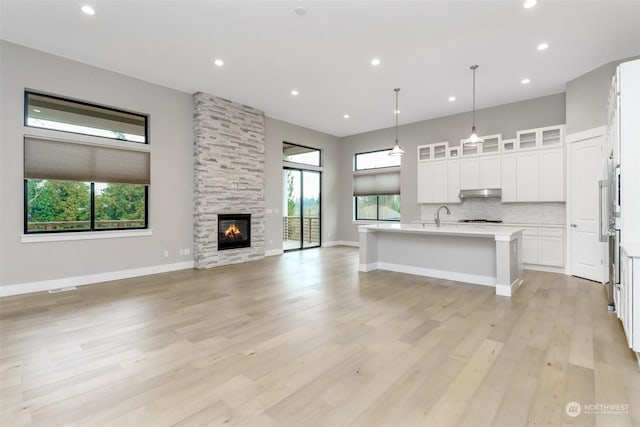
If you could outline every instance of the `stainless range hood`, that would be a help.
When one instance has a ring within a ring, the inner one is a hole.
[[[472,190],[461,190],[458,197],[462,200],[472,198],[501,198],[501,189],[476,189]]]

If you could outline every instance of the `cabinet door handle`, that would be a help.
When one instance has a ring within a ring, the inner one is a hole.
[[[571,227],[576,228],[577,228],[577,224],[571,224]]]

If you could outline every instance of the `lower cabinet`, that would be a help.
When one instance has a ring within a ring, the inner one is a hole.
[[[555,267],[565,267],[565,245],[564,228],[527,227],[523,233],[523,263]]]
[[[638,285],[635,281],[640,281],[640,258],[629,257],[623,248],[621,252],[621,271],[619,293],[616,308],[616,312],[622,323],[629,348],[640,353],[640,292],[635,289]]]

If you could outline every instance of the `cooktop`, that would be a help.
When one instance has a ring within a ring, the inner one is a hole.
[[[501,223],[504,221],[500,220],[496,220],[480,219],[462,219],[464,220],[460,220],[457,222],[466,223]]]

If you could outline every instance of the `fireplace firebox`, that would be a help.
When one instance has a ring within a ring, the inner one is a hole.
[[[251,229],[251,214],[218,214],[218,250],[223,250],[250,247],[251,243],[250,235]]]

